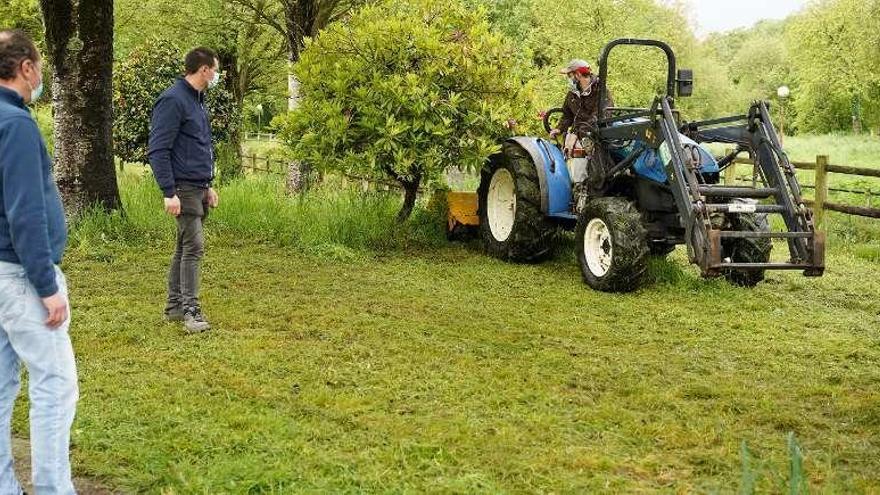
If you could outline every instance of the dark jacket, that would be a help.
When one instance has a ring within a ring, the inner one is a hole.
[[[211,129],[207,112],[204,103],[204,93],[196,90],[185,79],[181,78],[158,98],[153,109],[149,142],[148,156],[155,177],[166,199],[174,196],[176,184],[183,183],[205,188],[209,187],[214,177],[214,158]]]
[[[38,128],[20,94],[0,86],[0,261],[22,265],[28,278],[40,297],[48,297],[58,292],[54,265],[61,263],[67,240],[67,233],[62,203],[52,175],[52,162]]]
[[[581,138],[585,137],[590,130],[594,128],[599,117],[599,87],[601,83],[597,76],[593,76],[591,83],[587,90],[569,91],[563,105],[563,115],[558,124],[558,129],[565,132],[570,128]],[[606,87],[605,92],[605,102],[602,106],[603,110],[613,105],[610,94]]]

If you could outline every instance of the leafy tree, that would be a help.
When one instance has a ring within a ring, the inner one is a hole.
[[[372,0],[230,0],[230,4],[253,14],[254,18],[279,34],[284,40],[287,53],[288,68],[287,75],[287,103],[289,111],[297,108],[300,96],[300,83],[291,67],[299,60],[307,39],[316,37],[321,29],[345,16],[353,9]],[[296,160],[289,162],[286,185],[288,192],[297,192],[304,186],[302,164]]]
[[[42,22],[39,4],[36,0],[4,0],[0,5],[0,29],[20,29],[28,33],[42,50],[44,47],[44,39]]]
[[[797,124],[801,130],[820,132],[857,128],[864,122],[871,126],[880,125],[880,35],[877,28],[880,24],[880,0],[825,0],[813,4],[800,15],[796,16],[786,34],[790,51],[798,56],[791,59],[798,78],[797,90],[793,92],[794,104],[798,111]]]
[[[713,115],[722,107],[729,106],[726,94],[729,84],[718,73],[714,58],[710,57],[693,35],[681,6],[673,3],[663,3],[652,0],[600,0],[589,2],[574,0],[526,0],[518,3],[505,0],[469,0],[473,3],[485,5],[496,28],[511,34],[537,71],[535,82],[541,107],[559,106],[567,90],[565,79],[558,75],[558,69],[573,58],[588,59],[597,71],[600,51],[611,40],[623,37],[653,38],[667,41],[677,53],[679,65],[695,69],[696,89],[694,98],[680,101],[682,108],[699,116]],[[664,55],[657,49],[622,47],[613,52],[609,62],[609,86],[618,105],[633,106],[646,106],[655,95],[665,91],[666,63]]]
[[[470,9],[456,0],[392,0],[357,11],[348,21],[330,26],[314,41],[308,44],[294,70],[302,85],[302,104],[282,122],[282,137],[297,156],[319,168],[395,179],[405,190],[405,201],[398,217],[401,222],[410,215],[420,185],[437,181],[447,167],[455,165],[473,170],[481,167],[488,155],[498,149],[497,138],[509,132],[504,123],[511,118],[524,123],[533,109],[528,88],[523,86],[521,60],[501,35],[491,31],[483,11]]]
[[[760,99],[777,103],[777,89],[783,85],[793,87],[798,83],[791,65],[789,48],[785,39],[785,30],[790,21],[786,20],[778,21],[767,20],[757,23],[754,27],[736,29],[729,32],[713,34],[703,44],[717,62],[716,70],[723,73],[729,84],[726,93],[737,102],[737,111],[742,112],[750,101]],[[777,121],[780,105],[771,105],[770,109]],[[793,115],[791,104],[788,108],[787,122],[791,122]]]
[[[113,100],[115,112],[113,125],[116,155],[126,162],[146,162],[150,119],[153,106],[158,96],[183,74],[183,51],[172,42],[155,39],[147,41],[135,48],[115,71]],[[239,117],[231,93],[221,86],[206,91],[206,103],[211,119],[212,130],[215,146],[229,139],[231,129],[238,125]]]

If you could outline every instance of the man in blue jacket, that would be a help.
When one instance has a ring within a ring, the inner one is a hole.
[[[156,180],[164,196],[165,211],[177,218],[177,242],[169,273],[167,303],[164,316],[170,321],[183,321],[187,333],[198,333],[211,329],[202,313],[198,297],[200,264],[204,251],[203,222],[210,208],[218,207],[219,197],[211,186],[214,176],[214,157],[210,124],[205,105],[205,91],[219,82],[218,59],[215,52],[206,48],[195,48],[185,56],[185,76],[179,79],[158,98],[153,109],[148,154],[150,163]]]
[[[73,350],[68,332],[69,324],[67,281],[58,266],[65,250],[67,235],[63,207],[52,176],[52,164],[37,126],[26,106],[39,98],[43,87],[40,55],[30,38],[22,31],[0,31],[0,493],[17,495],[23,492],[13,472],[10,427],[13,406],[19,389],[20,362],[24,363],[29,373],[30,422],[34,490],[40,494],[73,494],[69,458],[69,437],[78,397],[77,375]]]

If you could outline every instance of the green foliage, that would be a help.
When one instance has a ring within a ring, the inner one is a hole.
[[[159,95],[174,83],[175,79],[183,74],[183,51],[173,43],[158,39],[151,39],[134,49],[123,62],[119,63],[114,72],[114,122],[113,126],[116,156],[127,162],[146,162],[150,120],[153,106]],[[232,128],[240,125],[239,112],[230,93],[219,85],[206,92],[206,106],[209,112],[215,144],[226,141]]]
[[[794,105],[797,109],[797,124],[799,129],[809,132],[823,132],[851,129],[854,117],[870,127],[880,127],[880,32],[877,28],[880,23],[880,0],[824,0],[811,4],[806,11],[794,18],[786,35],[791,52],[798,55],[790,60],[799,81],[793,95]]]
[[[301,83],[302,105],[277,125],[283,129],[281,135],[297,157],[325,170],[341,170],[374,177],[388,175],[407,180],[420,176],[427,181],[437,181],[445,168],[453,165],[472,170],[481,166],[488,155],[498,149],[498,138],[510,132],[504,126],[508,118],[528,125],[533,123],[529,86],[523,84],[523,60],[501,34],[492,32],[482,10],[469,9],[456,0],[393,0],[361,9],[344,23],[332,25],[307,47],[294,70]]]
[[[505,0],[470,0],[471,4],[486,8],[494,29],[500,30],[515,40],[520,51],[534,66],[536,72],[534,79],[540,107],[545,108],[560,105],[567,88],[565,79],[558,74],[558,68],[573,58],[588,59],[597,71],[599,52],[606,43],[618,37],[637,37],[661,39],[670,43],[676,52],[680,66],[695,69],[696,89],[694,97],[679,100],[679,106],[691,117],[705,117],[732,110],[731,87],[713,54],[698,42],[692,34],[681,6],[648,0],[608,0],[586,3],[574,0],[531,0],[516,2]],[[647,106],[656,94],[665,91],[665,59],[661,51],[650,49],[622,47],[615,51],[610,61],[609,86],[618,105]]]
[[[776,89],[784,85],[792,87],[797,83],[795,74],[791,67],[789,48],[785,38],[785,33],[789,20],[777,21],[765,20],[748,29],[742,28],[710,35],[703,45],[714,66],[712,70],[722,81],[723,90],[720,95],[726,101],[712,104],[715,109],[727,112],[742,113],[753,100],[771,101],[770,111],[775,123],[780,124],[782,105],[785,104],[785,121],[786,133],[792,133],[796,109],[789,101],[779,102]]]
[[[32,111],[32,113],[50,154],[54,154],[54,124],[51,105],[42,104],[35,107]]]
[[[607,42],[619,37],[650,37],[664,40],[678,50],[689,41],[681,28],[686,22],[673,8],[660,5],[651,0],[603,0],[587,3],[576,0],[534,0],[537,24],[530,41],[550,64],[541,71],[539,88],[544,106],[556,106],[561,102],[566,90],[565,78],[558,75],[559,68],[573,58],[587,59],[598,72],[599,52]],[[609,61],[609,75],[607,83],[618,106],[647,106],[655,95],[665,90],[666,74],[666,58],[660,50],[637,47],[620,47],[613,52]],[[566,22],[559,23],[563,16]]]
[[[44,46],[44,38],[41,14],[39,5],[37,0],[3,0],[0,4],[0,29],[20,29],[28,33],[41,48]]]

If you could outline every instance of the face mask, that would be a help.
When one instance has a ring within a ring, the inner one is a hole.
[[[37,101],[41,96],[43,94],[44,86],[42,79],[39,84],[36,88],[32,88],[30,102],[33,103]]]
[[[218,84],[220,79],[220,75],[219,72],[215,71],[215,73],[211,81],[209,81],[208,85],[209,89],[214,87]]]
[[[41,77],[40,83],[35,87],[26,79],[25,80],[30,88],[31,90],[30,103],[34,103],[40,98],[43,93],[44,88],[44,84]]]

